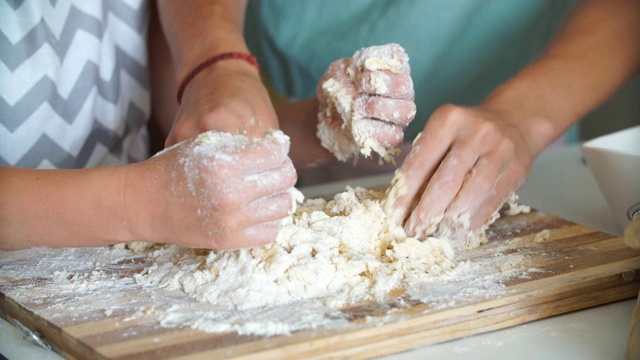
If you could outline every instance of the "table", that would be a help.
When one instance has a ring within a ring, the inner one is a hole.
[[[510,328],[424,347],[384,357],[384,359],[409,359],[444,358],[448,360],[489,358],[497,360],[504,359],[563,359],[572,358],[600,360],[623,359],[630,319],[636,300],[632,299],[536,321]],[[579,146],[574,145],[546,151],[535,161],[529,180],[518,192],[522,203],[588,227],[621,236],[622,232],[611,215],[592,175],[582,159]],[[23,339],[21,332],[0,318],[0,353],[10,359],[34,359],[45,360],[62,359],[56,353],[45,350]],[[302,189],[308,198],[342,191],[346,185],[372,187],[388,184],[391,175],[387,174],[309,187]]]

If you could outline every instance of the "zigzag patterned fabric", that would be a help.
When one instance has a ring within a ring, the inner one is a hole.
[[[142,0],[0,0],[0,165],[30,168],[84,168],[131,163],[148,157],[148,137],[146,125],[150,112],[150,100],[147,65],[146,40],[148,17],[148,3]]]

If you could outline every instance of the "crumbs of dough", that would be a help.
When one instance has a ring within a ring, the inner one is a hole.
[[[123,249],[123,245],[94,248],[39,248],[4,253],[0,258],[4,284],[3,293],[21,303],[45,300],[53,305],[39,310],[45,319],[71,312],[75,321],[86,320],[88,314],[102,314],[120,323],[133,322],[144,317],[154,317],[162,327],[192,328],[208,332],[232,332],[262,336],[270,336],[320,328],[360,329],[362,322],[353,317],[362,307],[379,306],[385,311],[368,313],[365,326],[375,326],[408,319],[403,309],[426,303],[429,312],[451,309],[482,299],[496,299],[508,292],[505,281],[514,277],[529,277],[545,270],[530,267],[529,255],[545,253],[542,246],[527,247],[530,238],[516,238],[492,243],[488,247],[461,251],[453,263],[453,252],[448,240],[431,238],[424,242],[405,237],[402,228],[387,225],[388,219],[380,212],[379,203],[383,193],[361,189],[348,189],[331,200],[308,199],[296,211],[276,242],[265,247],[233,251],[182,248],[174,245],[128,244],[144,255]],[[38,279],[37,287],[28,279]],[[354,301],[353,305],[339,306]],[[34,267],[33,259],[39,259]]]
[[[548,241],[550,238],[550,232],[548,229],[544,229],[536,234],[533,239],[532,242],[536,243],[540,243]]]
[[[454,252],[448,240],[430,237],[423,241],[407,237],[403,229],[386,216],[380,205],[384,193],[367,189],[347,187],[346,191],[338,194],[331,200],[309,199],[301,204],[293,215],[293,221],[283,226],[275,242],[266,246],[230,251],[206,251],[182,248],[172,245],[161,246],[151,253],[155,263],[134,277],[139,284],[183,291],[198,300],[231,309],[241,310],[282,305],[297,300],[320,299],[325,306],[335,309],[362,301],[385,301],[393,290],[404,289],[410,284],[454,269]]]

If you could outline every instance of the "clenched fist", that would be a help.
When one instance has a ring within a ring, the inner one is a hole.
[[[172,147],[139,164],[152,181],[137,192],[128,194],[128,209],[134,209],[139,227],[140,238],[149,241],[175,243],[182,246],[221,249],[231,249],[261,245],[274,241],[283,219],[288,218],[292,211],[292,192],[297,178],[295,170],[288,156],[289,138],[280,131],[271,131],[263,138],[250,139],[246,136],[210,131]]]
[[[344,161],[360,154],[369,157],[372,150],[380,155],[383,160],[393,161],[394,149],[402,143],[404,130],[415,117],[416,109],[414,99],[413,83],[410,74],[409,59],[403,48],[397,44],[389,44],[364,48],[356,52],[353,57],[337,60],[330,65],[318,84],[317,93],[319,104],[319,114],[318,135],[323,146],[327,149],[339,160]]]

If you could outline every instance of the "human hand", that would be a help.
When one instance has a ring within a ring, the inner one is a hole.
[[[183,246],[218,249],[231,249],[261,245],[274,241],[282,221],[292,213],[292,197],[295,192],[296,172],[287,154],[289,150],[289,138],[280,131],[275,131],[260,139],[249,139],[244,136],[218,132],[207,132],[167,149],[146,161],[139,163],[149,181],[141,182],[139,176],[131,177],[130,187],[140,191],[130,191],[127,207],[135,215],[136,227],[142,241],[173,243]],[[143,193],[147,200],[142,202],[138,194]]]
[[[352,58],[339,59],[331,64],[319,82],[317,89],[317,96],[320,103],[318,117],[318,135],[323,146],[334,154],[338,160],[345,161],[349,158],[361,154],[369,156],[372,150],[388,161],[393,161],[394,149],[402,143],[404,130],[415,116],[414,93],[407,53],[397,43],[360,49]]]
[[[394,177],[385,202],[385,209],[397,223],[403,223],[408,235],[422,239],[434,233],[458,241],[470,241],[473,235],[526,179],[535,155],[526,136],[513,120],[514,116],[503,111],[480,107],[468,108],[445,104],[433,113],[420,136],[415,140],[411,151]]]
[[[178,142],[192,138],[203,132],[212,130],[244,135],[251,138],[264,136],[269,129],[278,129],[278,121],[267,91],[263,85],[257,71],[252,65],[242,61],[221,61],[197,74],[189,83],[185,90],[174,124],[165,142],[165,146],[171,146]]]

